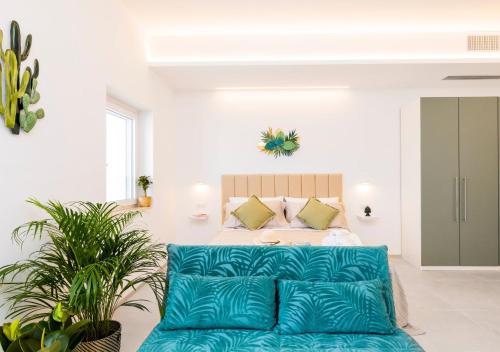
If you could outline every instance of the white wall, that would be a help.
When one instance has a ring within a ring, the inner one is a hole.
[[[174,95],[174,105],[177,122],[176,137],[179,159],[176,165],[176,225],[177,241],[183,243],[207,243],[220,229],[220,175],[227,173],[300,173],[340,172],[344,175],[344,196],[351,227],[367,245],[387,244],[392,254],[401,254],[401,215],[400,108],[424,96],[500,96],[500,88],[456,88],[452,89],[386,90],[290,91],[237,91],[191,92],[178,93]],[[301,137],[301,149],[292,157],[275,159],[258,151],[256,146],[260,139],[260,132],[268,127],[297,130]],[[197,181],[211,185],[205,209],[211,214],[208,222],[191,222],[187,217],[196,209],[197,197],[192,187]],[[362,182],[370,182],[374,188],[368,201],[379,218],[373,222],[361,222],[355,217],[361,211],[366,198],[356,190],[356,185]]]
[[[420,152],[421,148],[420,113],[420,99],[402,107],[401,112],[401,209],[402,257],[416,267],[420,267],[421,263],[421,165]]]
[[[27,135],[14,136],[3,126],[0,130],[0,266],[28,255],[37,243],[27,243],[22,252],[11,242],[10,232],[16,226],[41,215],[23,201],[29,197],[36,197],[42,200],[53,199],[63,201],[82,200],[105,201],[105,105],[107,90],[125,101],[150,113],[154,120],[154,158],[155,202],[154,207],[145,213],[145,220],[156,236],[163,241],[168,242],[172,222],[168,217],[172,197],[168,175],[174,157],[168,131],[172,130],[173,123],[169,113],[170,92],[167,86],[152,73],[145,63],[143,45],[120,2],[113,0],[54,0],[40,1],[19,0],[3,5],[0,27],[8,39],[11,18],[16,19],[20,24],[23,37],[29,32],[33,34],[33,43],[29,62],[38,57],[40,64],[39,90],[42,96],[40,103],[46,110],[46,117]],[[4,50],[8,45],[9,40],[4,40]]]
[[[176,144],[182,157],[178,164],[177,193],[178,214],[177,223],[178,242],[202,243],[210,240],[220,227],[220,176],[225,173],[317,173],[338,172],[344,175],[345,200],[352,229],[359,234],[366,244],[387,244],[393,254],[400,254],[400,227],[399,108],[409,94],[392,91],[383,92],[338,90],[334,91],[285,92],[223,91],[211,93],[187,93],[175,95],[175,110],[178,120]],[[258,151],[256,146],[260,140],[260,132],[268,128],[296,129],[301,137],[301,148],[294,156],[275,159]],[[209,183],[211,193],[206,206],[211,216],[208,223],[190,223],[186,218],[194,209],[196,201],[190,187],[197,182]],[[361,223],[355,216],[361,212],[365,199],[357,192],[356,185],[366,181],[373,184],[373,193],[368,201],[379,219],[372,223]]]

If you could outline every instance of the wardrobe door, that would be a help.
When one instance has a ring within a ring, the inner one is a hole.
[[[421,98],[421,215],[422,237],[422,266],[454,266],[459,265],[459,216],[458,212],[459,200],[458,178],[459,174],[458,107],[458,98]]]
[[[460,264],[471,266],[495,266],[499,264],[498,221],[498,177],[498,99],[490,97],[468,97],[459,99],[459,119],[461,199],[460,248]]]

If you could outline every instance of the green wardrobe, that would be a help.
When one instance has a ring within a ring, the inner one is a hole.
[[[420,99],[420,174],[421,228],[421,266],[499,266],[499,97],[432,98]]]

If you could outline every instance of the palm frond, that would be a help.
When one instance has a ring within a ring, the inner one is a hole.
[[[29,203],[44,211],[48,215],[46,219],[32,221],[18,227],[12,233],[13,240],[21,246],[25,241],[35,238],[47,241],[26,260],[0,267],[0,291],[6,298],[2,305],[9,307],[9,317],[17,316],[22,317],[23,321],[32,321],[45,317],[58,302],[62,302],[78,319],[91,321],[87,328],[87,339],[94,339],[106,334],[106,326],[103,322],[111,319],[115,310],[122,306],[147,309],[140,301],[123,300],[129,290],[133,290],[142,284],[146,284],[153,290],[161,313],[164,312],[165,275],[160,269],[166,258],[166,252],[163,245],[153,243],[150,235],[147,230],[139,228],[134,222],[140,216],[140,212],[117,212],[117,203],[103,203],[77,202],[65,204],[55,201],[43,203],[35,199],[28,199]]]

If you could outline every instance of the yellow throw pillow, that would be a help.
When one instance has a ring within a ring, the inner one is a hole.
[[[298,214],[296,217],[311,227],[318,230],[326,230],[329,226],[333,219],[339,214],[339,210],[329,205],[320,202],[317,198],[311,197],[306,204]]]
[[[256,230],[261,228],[267,224],[276,214],[272,210],[259,200],[257,196],[252,195],[248,200],[235,210],[230,213],[242,222],[244,226],[251,230]]]

